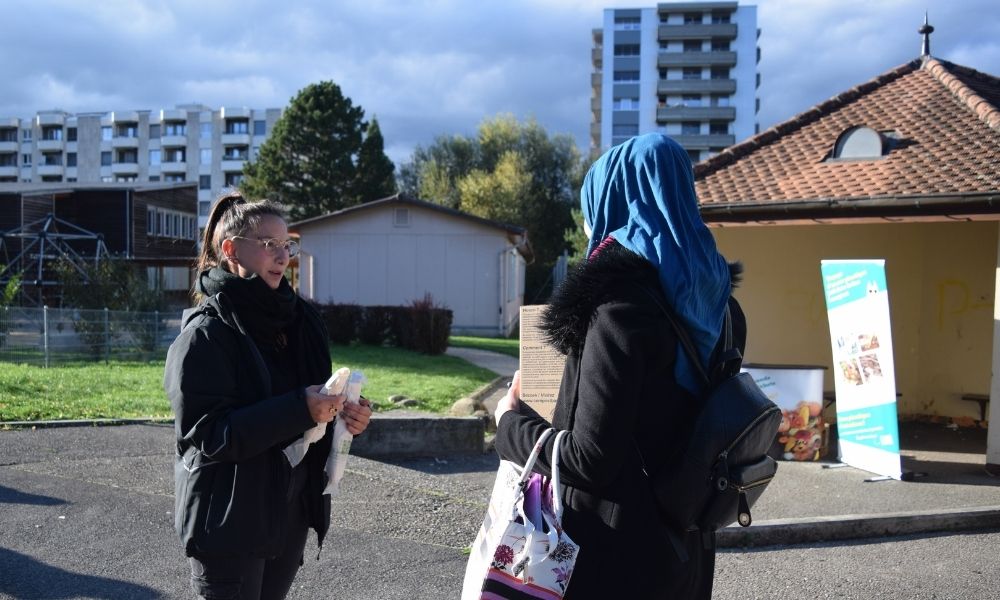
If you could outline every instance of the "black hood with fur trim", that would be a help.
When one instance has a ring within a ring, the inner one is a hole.
[[[641,256],[614,242],[606,246],[590,260],[582,262],[569,272],[566,278],[553,294],[548,307],[542,315],[542,327],[549,342],[562,354],[581,351],[590,325],[599,306],[608,299],[610,294],[627,282],[641,282],[651,289],[659,290],[659,277],[656,268]],[[738,262],[729,263],[731,283],[734,288],[738,285],[743,269],[742,264]]]

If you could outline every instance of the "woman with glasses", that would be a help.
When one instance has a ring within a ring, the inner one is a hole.
[[[320,548],[330,523],[330,498],[322,493],[326,485],[325,463],[331,447],[332,428],[302,456],[283,450],[301,439],[305,431],[340,418],[355,436],[365,430],[372,412],[365,399],[360,405],[345,404],[343,396],[326,396],[320,392],[331,371],[327,331],[317,312],[294,292],[284,274],[290,259],[298,253],[298,244],[290,239],[281,208],[269,201],[249,202],[236,193],[223,196],[213,208],[205,230],[195,286],[198,307],[185,312],[182,332],[171,346],[166,360],[164,384],[175,414],[176,446],[175,475],[175,525],[192,569],[192,587],[201,598],[284,599],[302,562],[309,527],[315,530]]]

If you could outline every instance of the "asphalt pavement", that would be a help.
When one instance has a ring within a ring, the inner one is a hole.
[[[187,565],[173,530],[173,428],[166,424],[119,425],[0,430],[0,598],[191,598]],[[482,518],[498,461],[494,452],[424,458],[351,458],[340,496],[333,500],[333,530],[317,559],[314,538],[310,539],[304,566],[289,598],[411,599],[457,597],[466,560],[463,550],[471,542]],[[830,540],[1000,529],[1000,481],[985,472],[986,431],[982,429],[951,429],[935,424],[901,423],[903,470],[924,474],[910,481],[866,481],[872,474],[851,467],[825,468],[829,463],[781,462],[777,477],[753,510],[754,523],[749,529],[730,528],[721,533],[718,570],[739,578],[742,548],[749,546],[813,543]],[[492,357],[499,377],[509,377],[516,365],[516,359]]]

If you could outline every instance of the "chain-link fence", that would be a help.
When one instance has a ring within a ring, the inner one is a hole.
[[[177,313],[114,311],[109,310],[0,307],[0,361],[50,366],[70,362],[120,360],[149,360],[163,358],[167,348],[179,332],[181,315]]]

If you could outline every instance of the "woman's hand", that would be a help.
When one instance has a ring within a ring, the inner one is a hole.
[[[498,403],[494,414],[495,422],[499,424],[502,415],[511,410],[517,411],[519,407],[520,385],[520,372],[518,369],[514,374],[513,378],[506,395],[501,398]]]
[[[359,400],[359,404],[345,403],[340,417],[344,422],[347,429],[352,435],[358,435],[366,429],[369,423],[372,412],[369,401],[362,396]]]
[[[343,408],[345,403],[345,397],[343,394],[330,396],[322,393],[323,385],[315,385],[305,388],[306,400],[310,415],[314,422],[319,423],[327,423],[333,420]]]

